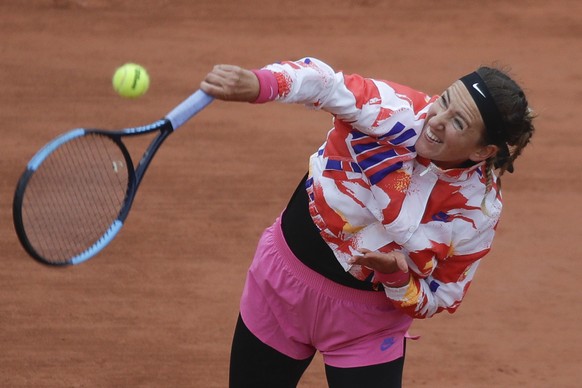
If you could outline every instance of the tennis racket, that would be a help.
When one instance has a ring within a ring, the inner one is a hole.
[[[93,257],[111,242],[121,229],[127,217],[139,186],[152,159],[166,138],[211,102],[213,98],[199,89],[176,107],[162,119],[148,125],[113,131],[94,129],[75,129],[59,136],[40,149],[29,162],[16,187],[13,204],[13,220],[18,237],[26,252],[36,260],[47,265],[62,266],[79,264]],[[135,167],[128,149],[123,141],[128,137],[150,134],[158,131]]]

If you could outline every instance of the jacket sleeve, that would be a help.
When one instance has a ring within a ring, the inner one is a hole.
[[[401,309],[414,318],[428,318],[444,310],[452,313],[457,309],[465,295],[470,285],[480,261],[481,260],[477,260],[467,265],[464,269],[463,274],[456,279],[445,282],[432,275],[425,278],[411,272],[410,280],[405,286],[398,288],[385,287],[385,293],[395,306]],[[446,272],[446,265],[442,265],[441,272]]]
[[[417,114],[426,108],[431,99],[428,95],[391,82],[375,80],[357,75],[347,75],[342,72],[336,72],[329,65],[315,58],[304,58],[297,61],[287,61],[265,66],[277,77],[278,91],[277,100],[284,103],[298,103],[312,109],[320,109],[330,113],[338,120],[363,133],[373,136],[384,136],[388,138],[398,122],[407,122],[414,121]],[[409,144],[398,145],[413,145],[412,137]]]
[[[403,310],[409,315],[415,318],[428,318],[442,311],[455,312],[465,296],[482,258],[489,252],[499,218],[488,218],[478,229],[470,229],[470,233],[464,227],[464,232],[460,238],[450,244],[434,244],[432,249],[408,253],[411,275],[408,284],[398,288],[385,287],[385,293],[395,306]]]

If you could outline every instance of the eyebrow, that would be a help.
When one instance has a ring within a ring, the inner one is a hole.
[[[468,126],[470,125],[470,121],[466,119],[467,118],[463,115],[457,110],[456,112],[455,110],[456,115],[458,115],[464,122],[466,126]],[[444,93],[448,104],[450,107],[450,100],[449,89],[448,89]]]

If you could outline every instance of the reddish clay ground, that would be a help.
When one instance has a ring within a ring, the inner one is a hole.
[[[0,387],[226,387],[231,333],[236,319],[239,294],[260,232],[278,215],[305,169],[308,155],[320,144],[329,126],[329,116],[296,106],[215,103],[168,140],[151,166],[123,232],[100,256],[81,266],[65,269],[46,268],[30,259],[18,244],[11,222],[11,202],[15,184],[28,159],[45,143],[64,130],[86,126],[112,129],[149,123],[161,117],[198,87],[199,82],[214,63],[233,63],[248,67],[309,55],[319,57],[339,69],[392,80],[435,93],[480,64],[509,64],[539,115],[534,143],[517,162],[516,174],[503,180],[506,207],[492,253],[486,258],[465,301],[457,313],[415,323],[412,332],[423,337],[409,344],[404,378],[406,387],[575,387],[581,380],[580,304],[582,187],[580,170],[582,142],[576,112],[582,101],[580,66],[582,62],[582,3],[576,0],[486,1],[477,2],[416,0],[246,1],[214,0],[3,0],[0,5],[0,109],[3,125],[0,165]],[[131,101],[115,96],[109,81],[115,68],[128,60],[144,64],[153,78],[149,93],[142,99]],[[299,386],[325,387],[322,360],[317,357]]]

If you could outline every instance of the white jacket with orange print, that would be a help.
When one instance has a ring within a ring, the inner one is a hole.
[[[304,58],[298,61],[276,63],[263,67],[272,72],[277,79],[278,91],[277,100],[284,103],[297,103],[328,112],[334,116],[334,123],[324,144],[310,157],[309,176],[306,187],[310,200],[310,213],[321,234],[344,269],[361,280],[372,279],[373,273],[368,268],[350,266],[346,261],[360,248],[384,251],[399,251],[405,254],[412,275],[408,284],[398,288],[385,287],[385,293],[394,305],[416,318],[427,318],[443,310],[454,312],[465,295],[481,259],[489,252],[502,207],[501,198],[495,182],[486,199],[487,215],[480,208],[485,191],[484,162],[465,168],[442,170],[429,161],[416,156],[414,145],[422,129],[428,109],[437,98],[396,83],[335,72],[330,66],[314,58]]]

